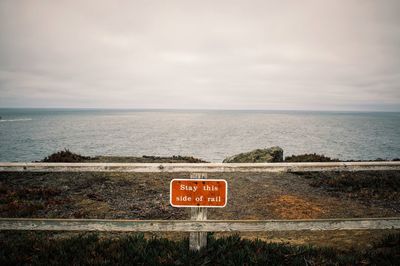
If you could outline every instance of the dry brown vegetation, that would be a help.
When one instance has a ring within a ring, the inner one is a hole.
[[[209,209],[208,214],[209,219],[298,219],[380,217],[399,216],[400,201],[399,196],[399,171],[394,171],[381,172],[309,173],[285,173],[277,174],[241,173],[209,174],[209,178],[222,178],[227,180],[229,188],[228,203],[225,209]],[[172,178],[189,178],[187,173],[162,174],[152,173],[4,173],[0,174],[0,217],[96,218],[161,219],[189,219],[188,209],[172,208],[169,203],[169,183]],[[371,245],[392,231],[375,231],[358,230],[352,231],[241,233],[240,236],[253,240],[257,238],[270,242],[327,247],[343,250],[355,249],[360,250],[370,249]],[[92,158],[71,156],[86,161],[101,162],[203,162],[195,158],[176,156],[171,158],[150,156],[136,157],[108,157],[100,156]],[[156,235],[178,240],[184,238],[187,234],[170,233],[168,234],[146,234],[147,237]],[[228,233],[215,233],[216,238],[232,235]],[[69,234],[55,234],[61,236],[69,237]],[[64,160],[63,154],[56,159]],[[10,237],[6,233],[1,237]]]

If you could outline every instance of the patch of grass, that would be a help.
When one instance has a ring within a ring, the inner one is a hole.
[[[0,182],[0,215],[8,217],[28,217],[37,215],[38,212],[54,206],[59,204],[63,204],[66,200],[59,197],[61,193],[60,189],[53,188],[35,187],[30,188],[12,187],[6,185]]]
[[[158,156],[147,156],[145,155],[141,157],[125,156],[97,156],[92,158],[91,160],[92,162],[113,163],[169,163],[203,163],[207,162],[197,158],[185,156],[160,157]]]
[[[314,187],[319,187],[331,192],[335,192],[335,196],[346,195],[350,197],[368,201],[372,199],[379,200],[386,200],[385,204],[393,205],[392,204],[400,201],[400,171],[357,171],[355,172],[300,172],[296,174],[305,178],[312,179],[310,185]],[[285,162],[339,162],[340,160],[331,158],[323,155],[314,154],[293,155],[285,158]],[[370,161],[382,161],[383,159],[378,158]],[[397,158],[392,161],[398,160]]]
[[[74,153],[67,149],[54,153],[44,158],[41,162],[67,162],[76,163],[81,162],[114,163],[207,163],[207,161],[190,156],[184,156],[176,155],[168,157],[153,156],[149,156],[145,155],[141,157],[127,156],[97,156],[93,157],[85,156],[78,154]]]
[[[148,156],[144,155],[142,158],[155,162],[160,162],[169,163],[167,162],[174,163],[180,162],[191,163],[207,163],[207,161],[190,156],[185,156],[175,155],[171,157],[164,157],[152,156]]]
[[[309,172],[299,174],[303,177],[312,179],[310,185],[314,187],[320,187],[329,191],[344,193],[353,198],[358,198],[368,200],[374,199],[392,201],[400,201],[400,173],[397,171],[363,171],[359,172],[327,172],[315,173]]]
[[[293,155],[286,157],[285,158],[285,162],[337,162],[340,160],[336,159],[333,159],[324,155],[320,155],[315,153],[311,154]]]
[[[377,158],[373,160],[347,160],[343,161],[336,158],[331,158],[322,154],[321,155],[319,154],[314,153],[310,154],[307,154],[293,155],[285,157],[285,162],[351,162],[360,161],[369,162],[390,161],[390,160],[387,159]],[[400,161],[400,158],[395,158],[391,161]]]
[[[216,239],[209,234],[207,247],[199,252],[188,251],[188,240],[174,241],[161,238],[145,239],[142,234],[138,235],[130,235],[122,234],[111,237],[102,237],[96,233],[80,234],[65,238],[54,237],[52,233],[12,232],[3,232],[0,239],[0,265],[7,265],[27,264],[34,265],[268,265],[348,265],[361,264],[398,265],[399,261],[400,234],[389,236],[380,243],[369,250],[363,251],[340,251],[330,248],[316,248],[308,246],[292,246],[284,244],[268,243],[258,240],[246,240],[236,236]]]
[[[396,234],[391,234],[387,236],[373,246],[367,253],[370,263],[374,265],[400,265],[400,233]]]
[[[65,149],[65,150],[54,153],[43,159],[42,162],[68,162],[72,163],[83,162],[91,159],[91,157],[85,156],[83,156],[79,154],[74,153],[67,149]]]

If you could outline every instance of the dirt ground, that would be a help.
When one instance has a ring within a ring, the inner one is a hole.
[[[188,173],[166,174],[106,173],[0,173],[0,217],[78,218],[135,219],[189,219],[189,209],[171,207],[169,203],[169,183],[172,178],[189,178]],[[382,217],[399,216],[398,208],[391,208],[384,202],[370,202],[358,200],[331,193],[321,188],[310,186],[311,181],[293,173],[272,174],[242,173],[233,173],[229,174],[209,174],[207,178],[222,178],[228,181],[228,202],[226,208],[208,209],[208,219],[224,219],[311,219],[334,218]],[[269,241],[324,246],[332,246],[345,249],[352,248],[366,248],[391,230],[374,231],[277,232],[241,233],[241,237],[258,238]],[[175,233],[147,234],[177,238],[187,235]],[[228,233],[215,233],[217,237]]]

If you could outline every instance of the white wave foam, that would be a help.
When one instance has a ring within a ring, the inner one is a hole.
[[[25,118],[21,119],[1,119],[0,122],[10,122],[25,121],[30,121],[33,119],[29,118]]]

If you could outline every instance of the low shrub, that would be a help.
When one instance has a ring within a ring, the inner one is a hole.
[[[174,155],[171,157],[167,157],[151,156],[143,155],[142,158],[152,161],[157,162],[165,162],[165,163],[169,162],[174,163],[178,162],[193,163],[206,163],[208,162],[201,159],[190,156],[186,156]]]
[[[285,158],[285,162],[337,162],[340,160],[336,159],[333,159],[324,155],[320,155],[315,153],[311,154],[293,155],[286,157]]]
[[[69,162],[73,163],[78,162],[83,162],[91,159],[91,157],[79,155],[79,154],[74,153],[67,149],[65,149],[65,150],[54,153],[43,159],[42,162]]]

